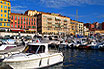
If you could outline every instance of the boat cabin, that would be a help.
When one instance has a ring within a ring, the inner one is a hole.
[[[26,47],[24,51],[22,52],[27,53],[37,54],[42,53],[48,53],[53,51],[56,52],[54,51],[59,50],[53,45],[51,45],[47,43],[29,43]]]
[[[44,43],[29,43],[26,47],[24,51],[26,53],[31,53],[35,54],[44,53],[48,52],[48,44]]]

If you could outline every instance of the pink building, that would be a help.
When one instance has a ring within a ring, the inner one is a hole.
[[[37,32],[37,18],[32,16],[31,18],[31,16],[23,15],[24,14],[11,13],[11,21],[10,25],[11,31],[20,32],[18,31],[23,32]]]

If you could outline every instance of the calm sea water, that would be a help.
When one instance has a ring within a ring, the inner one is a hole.
[[[104,69],[104,51],[94,50],[77,50],[73,49],[75,50],[69,49],[65,49],[64,51],[63,49],[64,58],[64,62],[60,64],[52,66],[53,67],[49,67],[46,69]]]

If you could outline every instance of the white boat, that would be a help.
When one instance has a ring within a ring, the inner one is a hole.
[[[18,46],[14,44],[3,44],[1,45],[0,46],[0,60],[4,59],[4,58],[8,57],[13,54],[18,53],[23,51],[25,47],[23,46]]]
[[[27,47],[25,48],[24,53],[21,53],[13,55],[9,57],[2,61],[7,64],[14,69],[26,69],[37,68],[41,68],[53,65],[58,63],[63,62],[63,57],[64,59],[62,52],[57,52],[51,49],[54,48],[52,46],[48,46],[48,43],[29,43]]]

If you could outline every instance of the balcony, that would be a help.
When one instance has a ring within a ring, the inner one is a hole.
[[[52,28],[52,26],[48,26],[48,28]]]
[[[48,22],[48,24],[52,24],[52,22]]]
[[[64,19],[64,22],[68,22],[68,20],[66,19]]]
[[[52,18],[47,18],[47,20],[52,20]]]
[[[58,16],[57,18],[56,16],[55,21],[61,21],[61,20]]]

